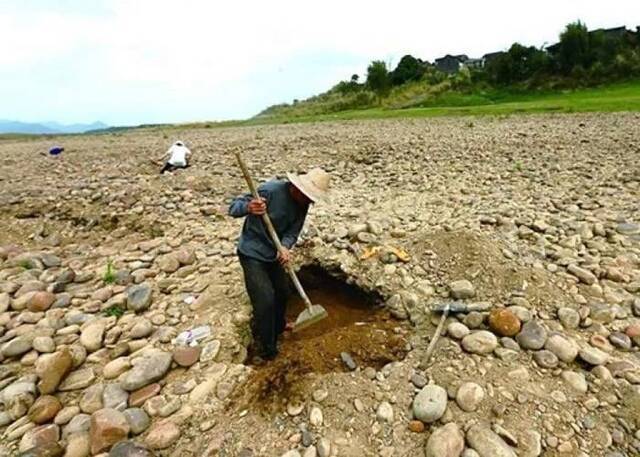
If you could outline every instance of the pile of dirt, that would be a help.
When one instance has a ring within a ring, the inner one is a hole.
[[[523,266],[504,254],[509,250],[496,238],[492,238],[480,232],[460,230],[429,233],[415,239],[410,248],[412,255],[422,259],[424,264],[429,264],[429,269],[440,283],[444,284],[461,279],[467,279],[473,282],[476,292],[476,299],[491,301],[506,301],[515,294],[525,294],[530,302],[537,306],[546,307],[570,301],[565,292],[552,281],[548,272]]]

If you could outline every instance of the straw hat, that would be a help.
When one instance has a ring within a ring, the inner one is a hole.
[[[330,178],[329,174],[321,168],[314,168],[306,174],[298,175],[292,173],[288,173],[287,176],[290,182],[294,185],[311,200],[314,202],[323,201],[327,201],[328,197]]]

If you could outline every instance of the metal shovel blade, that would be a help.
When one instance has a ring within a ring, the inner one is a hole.
[[[295,333],[305,328],[314,324],[327,317],[328,317],[328,313],[326,311],[322,306],[318,305],[311,305],[299,314],[295,322],[293,327],[292,332]]]

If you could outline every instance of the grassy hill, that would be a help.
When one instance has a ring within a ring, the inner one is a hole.
[[[579,21],[567,25],[556,44],[542,48],[514,43],[508,50],[487,54],[480,59],[470,59],[465,55],[448,55],[432,64],[406,54],[392,71],[384,61],[375,60],[368,66],[366,80],[360,83],[358,75],[353,75],[350,80],[341,81],[324,93],[301,101],[269,107],[255,117],[251,122],[284,122],[329,119],[470,114],[507,114],[515,112],[635,111],[639,110],[640,74],[640,27],[635,31],[620,27],[589,31],[585,24]]]
[[[329,104],[334,103],[337,97],[333,94],[323,99],[321,103],[300,103],[301,107],[293,106],[287,109],[280,109],[244,122],[250,124],[303,122],[331,120],[367,119],[394,117],[419,117],[465,115],[506,115],[520,113],[534,113],[557,112],[561,113],[580,112],[607,112],[640,111],[640,80],[625,82],[584,89],[553,91],[518,92],[496,89],[480,90],[468,93],[453,91],[442,91],[420,92],[411,87],[389,96],[381,106],[365,109],[355,109],[332,112],[321,112]],[[410,93],[415,90],[415,95]]]

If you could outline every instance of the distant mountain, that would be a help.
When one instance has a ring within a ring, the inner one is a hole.
[[[0,134],[5,133],[40,134],[83,133],[89,131],[101,130],[110,127],[102,122],[96,122],[89,124],[73,124],[67,125],[54,122],[31,123],[8,120],[0,120]]]
[[[54,130],[44,125],[35,123],[27,123],[16,121],[4,120],[0,120],[0,134],[5,133],[39,134],[51,134],[56,133]]]
[[[49,128],[57,132],[66,133],[83,133],[89,131],[96,130],[100,130],[110,127],[106,124],[99,121],[89,124],[74,124],[66,125],[55,122],[46,122],[41,124],[48,128]]]

